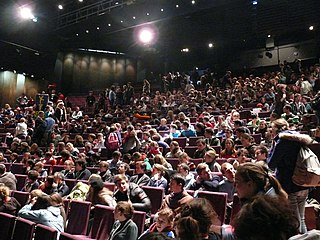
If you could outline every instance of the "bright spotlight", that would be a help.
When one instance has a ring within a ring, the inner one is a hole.
[[[154,35],[152,31],[148,29],[144,29],[140,31],[139,35],[139,39],[142,43],[147,44],[151,43],[154,37]]]
[[[208,46],[210,48],[214,47],[213,46],[213,43],[209,43]]]
[[[63,5],[59,4],[58,7],[61,11],[63,9]]]
[[[314,26],[310,26],[309,29],[310,31],[314,30]]]
[[[22,18],[27,19],[33,19],[35,18],[30,8],[24,7],[20,9],[20,14]]]

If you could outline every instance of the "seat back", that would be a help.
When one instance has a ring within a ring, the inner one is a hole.
[[[56,172],[62,172],[60,171],[64,170],[64,166],[62,165],[53,165],[52,168],[52,174],[54,174]]]
[[[12,163],[10,170],[13,174],[23,174],[23,166],[25,166],[21,163]]]
[[[180,147],[182,148],[186,148],[185,147],[187,143],[187,138],[185,137],[177,137],[179,138],[174,138],[171,140],[178,142]]]
[[[86,234],[90,215],[91,206],[91,202],[73,200],[73,201],[70,202],[70,208],[68,216],[68,222],[66,232],[73,234],[84,235]]]
[[[154,214],[156,213],[161,206],[163,201],[164,195],[164,189],[160,187],[154,187],[146,186],[142,186],[142,188],[148,196],[151,201],[152,208],[151,209],[151,213]]]
[[[30,193],[28,192],[16,191],[12,191],[12,195],[20,204],[22,208],[27,202],[28,202]]]
[[[65,181],[66,185],[69,187],[70,193],[76,184],[77,182],[77,180],[75,179],[65,179]]]
[[[37,224],[36,227],[34,236],[34,240],[44,240],[42,239],[49,240],[56,240],[58,231],[52,228],[41,224]]]
[[[105,187],[111,191],[114,192],[115,188],[116,187],[114,183],[104,182],[104,187]]]
[[[91,230],[89,234],[89,237],[94,239],[101,240],[108,239],[109,235],[111,231],[114,220],[114,208],[112,207],[101,205],[96,205],[94,211],[94,217],[92,226]]]
[[[211,202],[213,208],[217,214],[220,221],[220,225],[224,224],[226,213],[227,197],[227,193],[214,192],[204,191],[199,191],[197,196],[199,197],[197,198],[204,198],[210,201],[210,204]]]
[[[196,152],[197,148],[197,146],[187,146],[184,148],[184,152],[188,154],[188,156],[192,158],[193,157],[195,152]]]
[[[202,139],[204,137],[202,136],[199,136],[195,137],[189,137],[188,144],[189,142],[189,146],[196,146],[197,144],[196,143],[198,139]]]
[[[15,173],[16,180],[17,178],[16,189],[20,191],[23,189],[23,188],[26,182],[27,176],[28,175],[16,174]]]
[[[134,211],[134,213],[132,219],[136,224],[138,228],[138,236],[139,236],[144,232],[144,228],[146,217],[146,213],[141,211]]]
[[[177,158],[166,158],[167,162],[171,164],[172,168],[175,170],[177,170],[177,166],[179,165],[179,159]]]
[[[3,240],[10,240],[13,231],[16,218],[16,217],[13,216],[9,214],[5,213],[0,213],[0,239]]]
[[[33,234],[36,223],[33,222],[26,219],[21,218],[17,218],[16,220],[15,229],[14,228],[12,239],[17,239],[32,240],[33,236]]]

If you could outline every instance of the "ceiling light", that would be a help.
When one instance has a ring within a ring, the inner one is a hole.
[[[163,12],[165,10],[163,8],[159,11]]]
[[[86,33],[89,33],[89,30],[86,30]]]
[[[309,30],[311,31],[314,30],[314,26],[309,26]]]
[[[31,20],[34,22],[38,22],[38,18],[35,17]]]
[[[185,48],[180,51],[182,52],[189,52],[189,49],[187,48]]]
[[[100,27],[95,28],[98,30],[100,30]]]
[[[76,36],[79,36],[78,32],[77,34],[76,32]]]
[[[252,3],[253,5],[257,5],[259,3],[257,2],[259,1],[256,0],[252,1]]]
[[[60,4],[59,3],[58,7],[61,11],[63,8],[64,7]]]
[[[209,43],[208,46],[210,48],[212,48],[214,46],[213,43]]]
[[[149,14],[151,13],[146,13],[147,16],[151,15]]]
[[[115,2],[115,5],[118,5],[119,3],[120,2]]]
[[[123,23],[125,21],[122,20],[119,22]]]
[[[133,19],[136,19],[135,15],[134,17],[133,15]]]
[[[109,22],[108,26],[111,27],[111,24]]]
[[[190,2],[194,5],[196,3],[195,0],[193,0]]]
[[[176,8],[179,8],[179,5],[177,3]]]
[[[139,39],[143,44],[147,44],[151,43],[154,37],[154,33],[149,29],[142,29],[139,34]]]
[[[78,0],[79,2],[83,2],[83,0]]]
[[[270,38],[271,38],[271,37],[270,33],[267,37]]]
[[[33,19],[35,18],[30,8],[24,7],[20,9],[20,14],[22,18],[27,19]]]

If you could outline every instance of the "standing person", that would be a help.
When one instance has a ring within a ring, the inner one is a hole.
[[[149,81],[146,79],[144,79],[142,92],[146,94],[146,95],[150,95],[150,89],[151,89]]]
[[[93,92],[91,91],[89,91],[89,94],[86,98],[86,106],[88,111],[92,112],[94,105],[96,101],[95,97],[93,96]]]
[[[313,141],[310,136],[293,131],[288,130],[289,125],[287,121],[283,119],[278,119],[272,122],[272,132],[274,137],[275,145],[271,151],[270,155],[268,159],[268,164],[271,169],[276,169],[276,176],[285,191],[287,192],[290,205],[300,223],[300,233],[305,233],[307,230],[305,223],[305,206],[306,200],[310,189],[304,187],[298,186],[292,182],[292,178],[294,171],[296,163],[297,158],[300,150],[302,146],[309,144]]]
[[[132,221],[132,218],[134,210],[132,205],[130,202],[120,201],[115,208],[114,213],[114,217],[115,221],[112,227],[112,229],[109,237],[108,240],[136,240],[138,237],[138,228],[136,224]]]

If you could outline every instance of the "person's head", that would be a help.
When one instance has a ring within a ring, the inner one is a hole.
[[[181,174],[175,173],[177,174],[172,175],[170,179],[170,191],[174,193],[178,193],[183,191],[185,184],[185,179]]]
[[[169,230],[172,228],[174,217],[174,212],[169,208],[165,208],[161,210],[157,213],[158,216],[156,220],[156,228],[158,232],[162,232],[165,230]]]
[[[44,168],[44,164],[41,162],[37,162],[35,165],[34,169],[40,173],[43,169]]]
[[[226,177],[228,181],[233,182],[234,182],[235,176],[235,172],[236,172],[232,164],[226,162],[221,165],[221,173],[222,173],[224,177]]]
[[[36,194],[40,194],[35,197],[36,200],[34,204],[31,208],[31,210],[36,210],[45,209],[49,207],[50,205],[51,207],[51,201],[50,196],[46,194],[41,192],[42,193],[38,193]]]
[[[128,179],[125,175],[119,174],[114,177],[114,181],[118,190],[123,193],[127,192],[128,189],[129,191],[129,186]]]
[[[206,144],[205,139],[198,139],[196,142],[197,148],[200,152],[201,151],[206,148],[207,145]]]
[[[71,156],[70,152],[67,150],[62,150],[60,153],[61,158],[64,160],[66,160],[70,158]]]
[[[182,163],[187,163],[190,159],[190,158],[187,153],[184,152],[180,154],[179,157],[179,162]]]
[[[10,196],[10,190],[7,186],[3,185],[0,185],[0,205],[2,205],[2,204],[6,199],[6,198]]]
[[[177,168],[177,172],[180,174],[185,177],[188,175],[190,171],[190,166],[189,168],[188,164],[184,163],[180,163]]]
[[[64,163],[64,170],[71,170],[74,166],[74,162],[70,160],[66,160]]]
[[[272,127],[272,132],[273,136],[275,136],[279,133],[288,129],[289,128],[289,124],[285,119],[281,118],[274,120],[271,125]]]
[[[235,232],[237,239],[254,240],[258,239],[261,240],[271,240],[269,239],[285,240],[298,233],[299,224],[298,219],[294,217],[293,212],[290,208],[286,201],[281,200],[270,196],[264,195],[256,195],[252,200],[252,201],[244,205],[239,212],[234,220],[233,224]]]
[[[246,133],[243,133],[241,136],[241,144],[245,147],[246,147],[250,146],[253,140],[253,138],[250,134]]]
[[[267,147],[264,146],[264,145],[260,145],[256,147],[255,152],[255,156],[257,161],[264,161],[266,160],[268,155],[268,151]]]
[[[99,164],[99,171],[102,172],[106,172],[109,168],[109,163],[106,161],[100,161]]]
[[[216,158],[216,154],[215,150],[210,150],[206,152],[204,156],[204,160],[206,163],[210,163],[214,162]]]
[[[77,160],[75,163],[75,169],[77,172],[82,171],[85,169],[87,164],[85,160]]]
[[[181,239],[202,239],[208,236],[209,231],[211,224],[217,224],[219,220],[217,215],[212,207],[212,206],[208,200],[203,198],[196,198],[184,205],[181,210],[180,214],[176,217],[175,222],[176,232],[180,240]]]
[[[184,131],[185,130],[189,129],[189,122],[185,121],[183,121],[181,127]]]
[[[119,166],[118,171],[119,174],[125,174],[128,170],[129,172],[130,167],[129,164],[125,163],[121,163]]]
[[[138,174],[144,174],[146,170],[146,163],[143,161],[137,161],[135,164],[135,173]]]
[[[64,174],[60,172],[55,172],[53,176],[54,178],[54,182],[58,184],[59,184],[64,181]]]
[[[158,175],[163,176],[165,172],[165,167],[163,165],[159,164],[154,164],[152,170],[152,176],[156,175],[154,174],[160,174]]]
[[[97,193],[101,191],[104,187],[104,185],[103,181],[99,175],[96,175],[100,177],[95,177],[91,179],[90,180],[89,182],[88,180],[90,187],[90,191]]]
[[[235,185],[238,195],[240,199],[249,200],[251,199],[260,192],[265,193],[272,187],[277,195],[281,198],[286,199],[288,195],[285,193],[277,179],[275,177],[268,173],[268,169],[267,169],[261,165],[253,163],[245,163],[238,166],[235,176]]]
[[[171,152],[175,152],[180,149],[179,143],[176,141],[172,141],[170,144],[170,150]]]
[[[38,179],[39,175],[39,173],[35,170],[30,170],[27,175],[29,181],[34,182]]]
[[[134,209],[131,203],[129,202],[121,201],[119,202],[118,202],[115,208],[114,213],[114,219],[117,220],[122,221],[120,222],[127,220],[127,219],[131,219],[133,215]]]
[[[211,138],[214,134],[214,130],[211,128],[206,128],[205,131],[205,137],[207,138]]]
[[[6,171],[6,166],[4,164],[0,164],[0,175],[4,174]]]
[[[248,157],[249,153],[247,149],[243,148],[239,148],[241,149],[238,149],[237,154],[237,159],[239,163],[243,163],[248,161]]]
[[[121,157],[121,152],[119,151],[114,151],[112,154],[112,158],[115,160],[119,160]]]
[[[211,172],[207,164],[205,163],[201,163],[197,165],[196,171],[198,175],[202,180],[207,181],[211,179],[211,177],[210,172]]]

